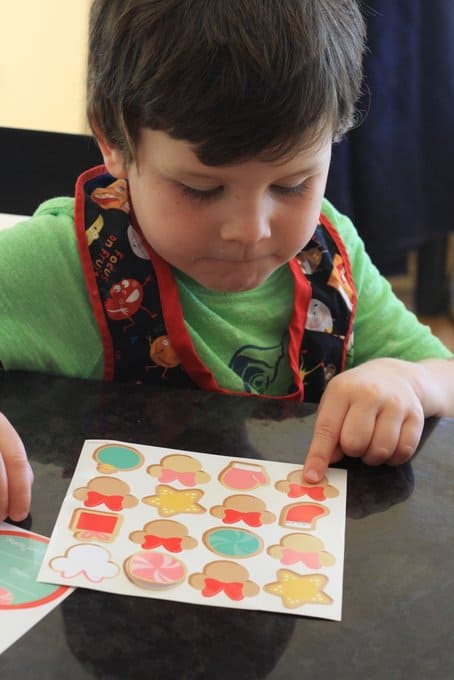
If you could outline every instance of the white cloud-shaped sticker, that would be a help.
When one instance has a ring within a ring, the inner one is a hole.
[[[104,548],[96,545],[88,544],[80,544],[71,547],[67,550],[64,556],[59,556],[51,560],[49,564],[50,568],[59,573],[63,578],[68,579],[74,578],[79,575],[85,577],[89,582],[98,583],[107,578],[111,578],[117,575],[120,567],[110,560],[110,553]]]

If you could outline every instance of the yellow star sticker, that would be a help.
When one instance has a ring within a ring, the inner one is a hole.
[[[286,569],[282,569],[277,572],[277,581],[264,586],[265,591],[281,597],[283,605],[288,608],[295,608],[305,604],[330,604],[334,600],[322,590],[329,580],[325,575],[319,574],[300,575]]]
[[[168,517],[180,513],[188,513],[199,514],[207,510],[197,502],[203,495],[203,491],[197,489],[187,490],[178,490],[166,485],[158,485],[156,488],[156,495],[144,497],[143,502],[148,504],[157,508],[160,516]]]

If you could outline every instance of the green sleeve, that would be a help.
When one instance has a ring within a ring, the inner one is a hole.
[[[42,204],[32,218],[0,232],[0,362],[6,370],[21,369],[85,378],[103,378],[103,359],[102,346],[96,322],[91,307],[79,258],[74,228],[74,200],[70,198],[56,198]]]
[[[378,271],[365,251],[364,244],[350,220],[336,211],[330,203],[325,199],[322,210],[339,233],[344,242],[351,262],[353,277],[358,296],[357,311],[355,320],[353,346],[347,364],[347,368],[357,365],[374,358],[383,357],[392,357],[412,361],[417,361],[429,358],[449,358],[453,355],[432,333],[429,327],[421,324],[413,313],[395,296],[389,283]]]

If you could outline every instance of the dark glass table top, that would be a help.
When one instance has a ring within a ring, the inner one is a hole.
[[[404,680],[449,677],[454,669],[453,631],[454,563],[453,518],[454,419],[428,420],[421,445],[412,462],[398,468],[368,467],[355,460],[344,460],[336,466],[348,469],[348,486],[342,622],[287,615],[177,603],[78,589],[0,656],[0,680],[117,678],[186,679],[331,678]],[[274,400],[228,396],[185,390],[160,391],[143,385],[122,386],[22,373],[0,374],[0,408],[11,420],[24,439],[35,474],[31,519],[22,526],[49,537],[85,438],[104,438],[240,457],[264,458],[300,463],[304,460],[313,428],[315,406]]]

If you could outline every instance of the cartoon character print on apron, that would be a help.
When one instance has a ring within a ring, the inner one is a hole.
[[[129,203],[127,182],[123,179],[116,180],[106,172],[103,165],[88,171],[79,178],[76,188],[76,228],[81,258],[92,304],[102,338],[104,354],[104,379],[118,381],[152,382],[197,387],[182,367],[169,341],[163,316],[156,274],[146,246],[138,229],[134,225]]]
[[[196,355],[186,330],[176,284],[170,268],[143,240],[130,206],[126,179],[116,180],[106,172],[103,165],[81,174],[76,187],[75,223],[80,255],[90,297],[102,339],[104,355],[104,380],[133,381],[228,392],[217,385],[215,378]],[[294,400],[319,401],[328,377],[343,369],[354,298],[348,264],[326,226],[320,225],[311,241],[292,263],[295,286],[304,291],[299,297],[301,309],[293,316],[302,321],[293,324],[290,332],[295,349],[291,362],[295,383],[290,394],[280,397]]]
[[[305,247],[297,256],[297,260],[312,289],[312,294],[307,313],[300,357],[300,375],[304,385],[304,400],[318,403],[329,380],[345,368],[346,355],[353,341],[353,323],[356,304],[356,294],[347,253],[337,233],[322,214],[321,221],[312,238]]]

